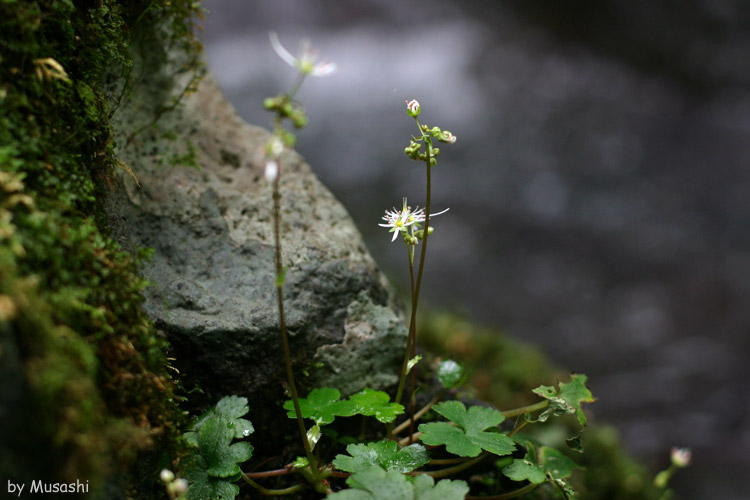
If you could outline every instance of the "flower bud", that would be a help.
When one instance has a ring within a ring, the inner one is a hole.
[[[278,100],[279,99],[270,97],[265,99],[263,104],[265,109],[267,110],[271,110],[275,109],[278,105]]]
[[[413,100],[409,101],[405,101],[407,105],[407,112],[411,117],[415,117],[415,118],[420,114],[421,110],[421,109],[420,105],[418,101],[413,99]]]
[[[266,144],[265,148],[266,156],[272,158],[278,158],[283,151],[284,146],[280,139],[276,136],[273,136]]]
[[[450,143],[455,143],[457,139],[455,135],[454,135],[449,131],[443,131],[439,137],[438,138],[439,142]]]
[[[179,495],[187,491],[188,487],[189,486],[187,481],[183,478],[179,478],[174,481],[173,486],[173,492]]]
[[[691,462],[692,454],[690,449],[686,448],[681,448],[673,447],[671,450],[671,461],[674,466],[682,468],[689,466]]]
[[[274,158],[266,163],[265,170],[264,174],[266,179],[269,183],[273,183],[276,179],[278,177],[278,173],[279,169],[277,161]]]
[[[163,469],[160,473],[160,478],[162,482],[167,483],[171,483],[174,479],[175,477],[173,472],[167,469]]]

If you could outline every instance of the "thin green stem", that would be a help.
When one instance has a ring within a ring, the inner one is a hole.
[[[269,489],[262,486],[249,477],[243,472],[241,472],[241,476],[244,481],[264,495],[270,495],[274,496],[287,495],[301,490],[306,487],[302,484],[298,484],[287,488],[281,489]]]
[[[399,446],[403,447],[408,445],[421,436],[422,432],[417,432],[415,433],[410,435],[398,441]]]
[[[470,460],[469,458],[461,457],[460,458],[446,459],[432,459],[427,463],[430,465],[450,465],[464,462]]]
[[[459,472],[464,470],[472,466],[480,461],[490,454],[484,452],[477,457],[467,461],[461,463],[455,466],[437,470],[433,471],[421,472],[436,479],[452,475]]]
[[[400,403],[403,393],[407,372],[408,362],[410,358],[411,348],[412,343],[416,344],[416,318],[420,291],[425,261],[426,251],[429,229],[429,223],[431,203],[431,173],[432,145],[429,137],[423,135],[425,141],[426,151],[426,184],[425,217],[422,245],[420,255],[420,259],[414,291],[412,298],[412,304],[407,343],[398,386],[395,399],[395,403]],[[388,429],[388,434],[391,434],[392,428],[392,422]]]
[[[536,489],[540,484],[531,483],[521,488],[507,493],[498,495],[481,497],[467,496],[464,500],[507,500],[518,497],[525,494],[530,492]]]
[[[540,410],[545,408],[549,405],[549,400],[545,400],[535,404],[513,409],[500,412],[505,418],[509,418]]]
[[[302,72],[298,72],[298,74],[292,89],[288,95],[289,99],[293,100],[296,94],[304,81],[306,76],[307,76],[306,73]]]
[[[439,393],[428,403],[422,408],[414,415],[414,420],[417,420],[430,410],[433,405],[440,401],[445,391],[441,389]],[[403,422],[394,428],[392,432],[394,436],[409,427],[409,420]]]
[[[317,463],[310,444],[301,411],[291,363],[291,357],[284,313],[283,288],[283,274],[280,229],[280,198],[279,185],[280,175],[277,175],[273,183],[274,227],[275,249],[276,282],[280,330],[287,378],[293,402],[300,435],[313,476],[318,479],[318,470]]]
[[[282,469],[279,469],[267,471],[255,472],[251,472],[245,473],[248,477],[253,478],[258,478],[273,477],[290,474],[296,472],[294,468],[290,465]]]
[[[507,436],[511,437],[520,430],[528,423],[525,419],[521,419],[523,420],[518,421],[512,430]]]

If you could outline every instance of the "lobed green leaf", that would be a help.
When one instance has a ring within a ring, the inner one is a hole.
[[[434,479],[427,475],[419,475],[411,482],[403,474],[393,471],[386,471],[379,467],[375,466],[354,473],[347,481],[352,489],[344,490],[328,495],[327,500],[463,500],[470,489],[464,481],[456,480],[442,480],[435,484]]]
[[[551,386],[541,386],[533,390],[533,392],[550,401],[546,410],[539,415],[535,421],[543,422],[553,416],[575,413],[581,426],[586,426],[586,418],[581,408],[581,403],[593,403],[595,399],[590,391],[585,384],[587,379],[586,375],[580,374],[571,374],[571,383],[565,383],[561,382],[558,390]]]
[[[308,418],[314,420],[317,425],[326,425],[332,423],[337,416],[349,417],[357,413],[354,402],[340,400],[340,393],[337,389],[324,387],[314,389],[309,393],[307,398],[299,398],[299,404],[303,418]],[[283,407],[287,412],[288,418],[296,418],[293,400],[288,400],[284,402]]]
[[[357,472],[369,468],[374,465],[379,466],[385,470],[405,473],[413,471],[430,461],[429,456],[425,448],[417,443],[400,449],[395,441],[385,440],[364,444],[350,444],[346,449],[350,456],[341,454],[337,455],[333,462],[336,468],[349,472]]]
[[[468,412],[462,402],[455,401],[447,401],[433,406],[435,411],[452,421],[455,425],[445,422],[434,422],[420,425],[419,429],[421,433],[420,440],[429,445],[445,445],[447,451],[460,456],[469,457],[476,457],[483,450],[502,456],[512,453],[515,449],[515,445],[512,439],[502,433],[485,431],[491,427],[495,427],[504,420],[503,415],[495,409],[476,406],[471,407]]]
[[[383,423],[388,423],[393,421],[396,417],[404,412],[404,407],[400,404],[390,402],[390,398],[387,393],[366,388],[362,391],[351,396],[349,399],[354,405],[355,409],[355,413],[367,416],[373,416],[379,421]]]
[[[194,446],[198,446],[198,432],[209,417],[216,415],[221,416],[227,419],[231,428],[233,429],[234,437],[240,439],[248,436],[254,432],[254,428],[251,421],[241,418],[249,412],[248,402],[247,398],[234,396],[226,396],[219,401],[214,408],[210,409],[198,418],[192,426],[191,431],[184,434],[185,439]]]

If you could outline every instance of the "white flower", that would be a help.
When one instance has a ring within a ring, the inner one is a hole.
[[[309,39],[303,39],[300,43],[299,56],[295,57],[281,45],[280,41],[276,32],[270,31],[269,36],[274,51],[288,64],[304,75],[321,76],[326,76],[332,74],[337,71],[338,67],[335,63],[326,61],[316,62],[318,55],[318,51],[311,47]]]
[[[278,163],[275,159],[269,159],[266,164],[264,173],[266,179],[269,183],[273,183],[276,179],[278,175],[279,168]]]
[[[673,447],[671,450],[671,460],[674,466],[684,468],[691,464],[692,455],[690,448],[681,448]]]
[[[426,216],[423,208],[417,208],[412,211],[411,207],[407,206],[406,198],[403,198],[403,209],[399,211],[394,207],[392,211],[385,210],[385,215],[381,218],[387,223],[381,224],[378,226],[391,228],[389,232],[393,232],[392,243],[396,238],[407,227],[413,224],[424,223]],[[430,214],[431,217],[447,212],[450,209],[447,209],[435,214]]]

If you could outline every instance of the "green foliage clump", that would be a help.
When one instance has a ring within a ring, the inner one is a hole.
[[[113,170],[122,167],[116,157],[110,119],[122,96],[131,90],[133,32],[150,32],[163,37],[162,44],[191,52],[196,61],[198,45],[192,33],[192,18],[198,3],[186,0],[160,2],[113,0],[0,0],[0,342],[0,363],[16,363],[23,400],[5,432],[20,436],[0,455],[0,467],[18,479],[90,480],[93,488],[103,475],[128,462],[155,440],[172,441],[179,416],[166,367],[165,344],[140,308],[145,283],[137,274],[138,257],[124,252],[107,234],[101,195],[110,188]]]

